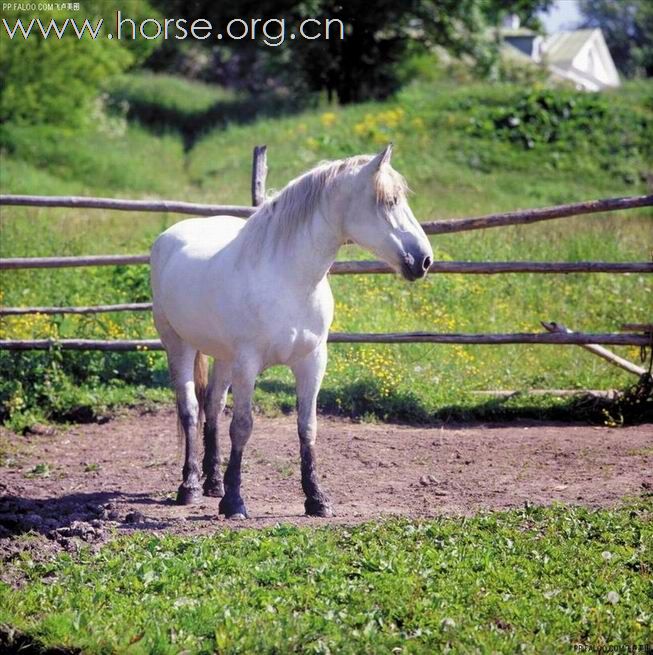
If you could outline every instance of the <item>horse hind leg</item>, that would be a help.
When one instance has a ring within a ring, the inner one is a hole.
[[[200,474],[198,459],[198,424],[200,416],[200,405],[197,398],[195,384],[196,362],[197,351],[179,337],[162,315],[155,313],[155,322],[167,353],[170,376],[176,396],[178,428],[185,441],[185,454],[182,475],[183,479],[177,494],[177,504],[187,505],[197,502],[201,499]]]
[[[205,496],[216,497],[224,497],[224,488],[220,470],[220,457],[218,420],[224,410],[231,378],[231,367],[226,363],[216,360],[214,364],[205,400],[204,448],[203,467],[203,472],[206,477],[203,486],[203,492]]]

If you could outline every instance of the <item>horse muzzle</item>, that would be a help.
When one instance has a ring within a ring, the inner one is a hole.
[[[404,254],[401,264],[401,272],[403,277],[409,281],[414,281],[425,277],[432,264],[432,254],[421,250],[420,251]]]

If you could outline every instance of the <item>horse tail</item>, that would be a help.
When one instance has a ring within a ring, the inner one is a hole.
[[[194,377],[195,393],[198,405],[197,433],[198,437],[202,437],[205,417],[205,401],[207,392],[209,372],[208,357],[197,350],[194,362]],[[178,410],[177,415],[178,453],[179,457],[183,459],[184,445],[184,431],[180,415]]]
[[[195,392],[199,407],[198,412],[197,435],[203,435],[203,428],[205,417],[205,403],[208,385],[209,370],[208,357],[198,351],[196,354],[194,364],[194,374]]]

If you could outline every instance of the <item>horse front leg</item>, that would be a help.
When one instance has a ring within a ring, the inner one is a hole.
[[[310,516],[328,517],[333,515],[331,504],[327,496],[320,487],[316,466],[315,445],[317,433],[317,419],[316,408],[317,398],[326,367],[327,357],[326,342],[292,367],[296,382],[298,418],[298,431],[300,443],[301,469],[302,488],[306,496],[305,505],[306,514]]]
[[[229,364],[215,360],[205,403],[204,445],[203,472],[206,477],[203,486],[203,492],[205,496],[216,497],[224,497],[224,488],[220,470],[220,456],[218,420],[224,410],[231,378],[231,368]]]
[[[200,479],[200,472],[198,459],[198,431],[199,405],[195,392],[194,365],[195,351],[184,345],[177,353],[169,354],[170,369],[176,392],[177,408],[179,428],[185,440],[185,458],[182,472],[183,480],[178,490],[177,497],[177,504],[188,505],[198,502],[201,498]]]
[[[230,426],[231,449],[229,461],[224,478],[225,494],[219,504],[219,513],[224,514],[226,518],[239,519],[247,518],[248,514],[240,492],[241,484],[241,470],[243,450],[251,435],[253,426],[252,409],[252,398],[257,370],[251,363],[234,365],[232,376],[233,416]]]

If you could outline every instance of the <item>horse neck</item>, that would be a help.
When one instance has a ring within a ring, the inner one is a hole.
[[[336,258],[339,249],[342,244],[341,236],[332,223],[325,214],[323,208],[319,205],[298,229],[294,230],[291,236],[284,242],[279,243],[274,255],[283,269],[289,274],[293,281],[294,285],[309,289],[316,287],[328,272]]]
[[[242,243],[241,255],[246,251],[258,250],[258,257],[252,260],[256,266],[262,268],[267,276],[272,275],[283,280],[283,285],[310,290],[316,287],[325,276],[335,259],[342,240],[337,222],[332,221],[325,214],[326,209],[319,202],[317,208],[298,225],[289,230],[283,225],[283,221],[266,213],[252,217],[241,231]],[[265,225],[264,221],[270,221],[270,225]]]

